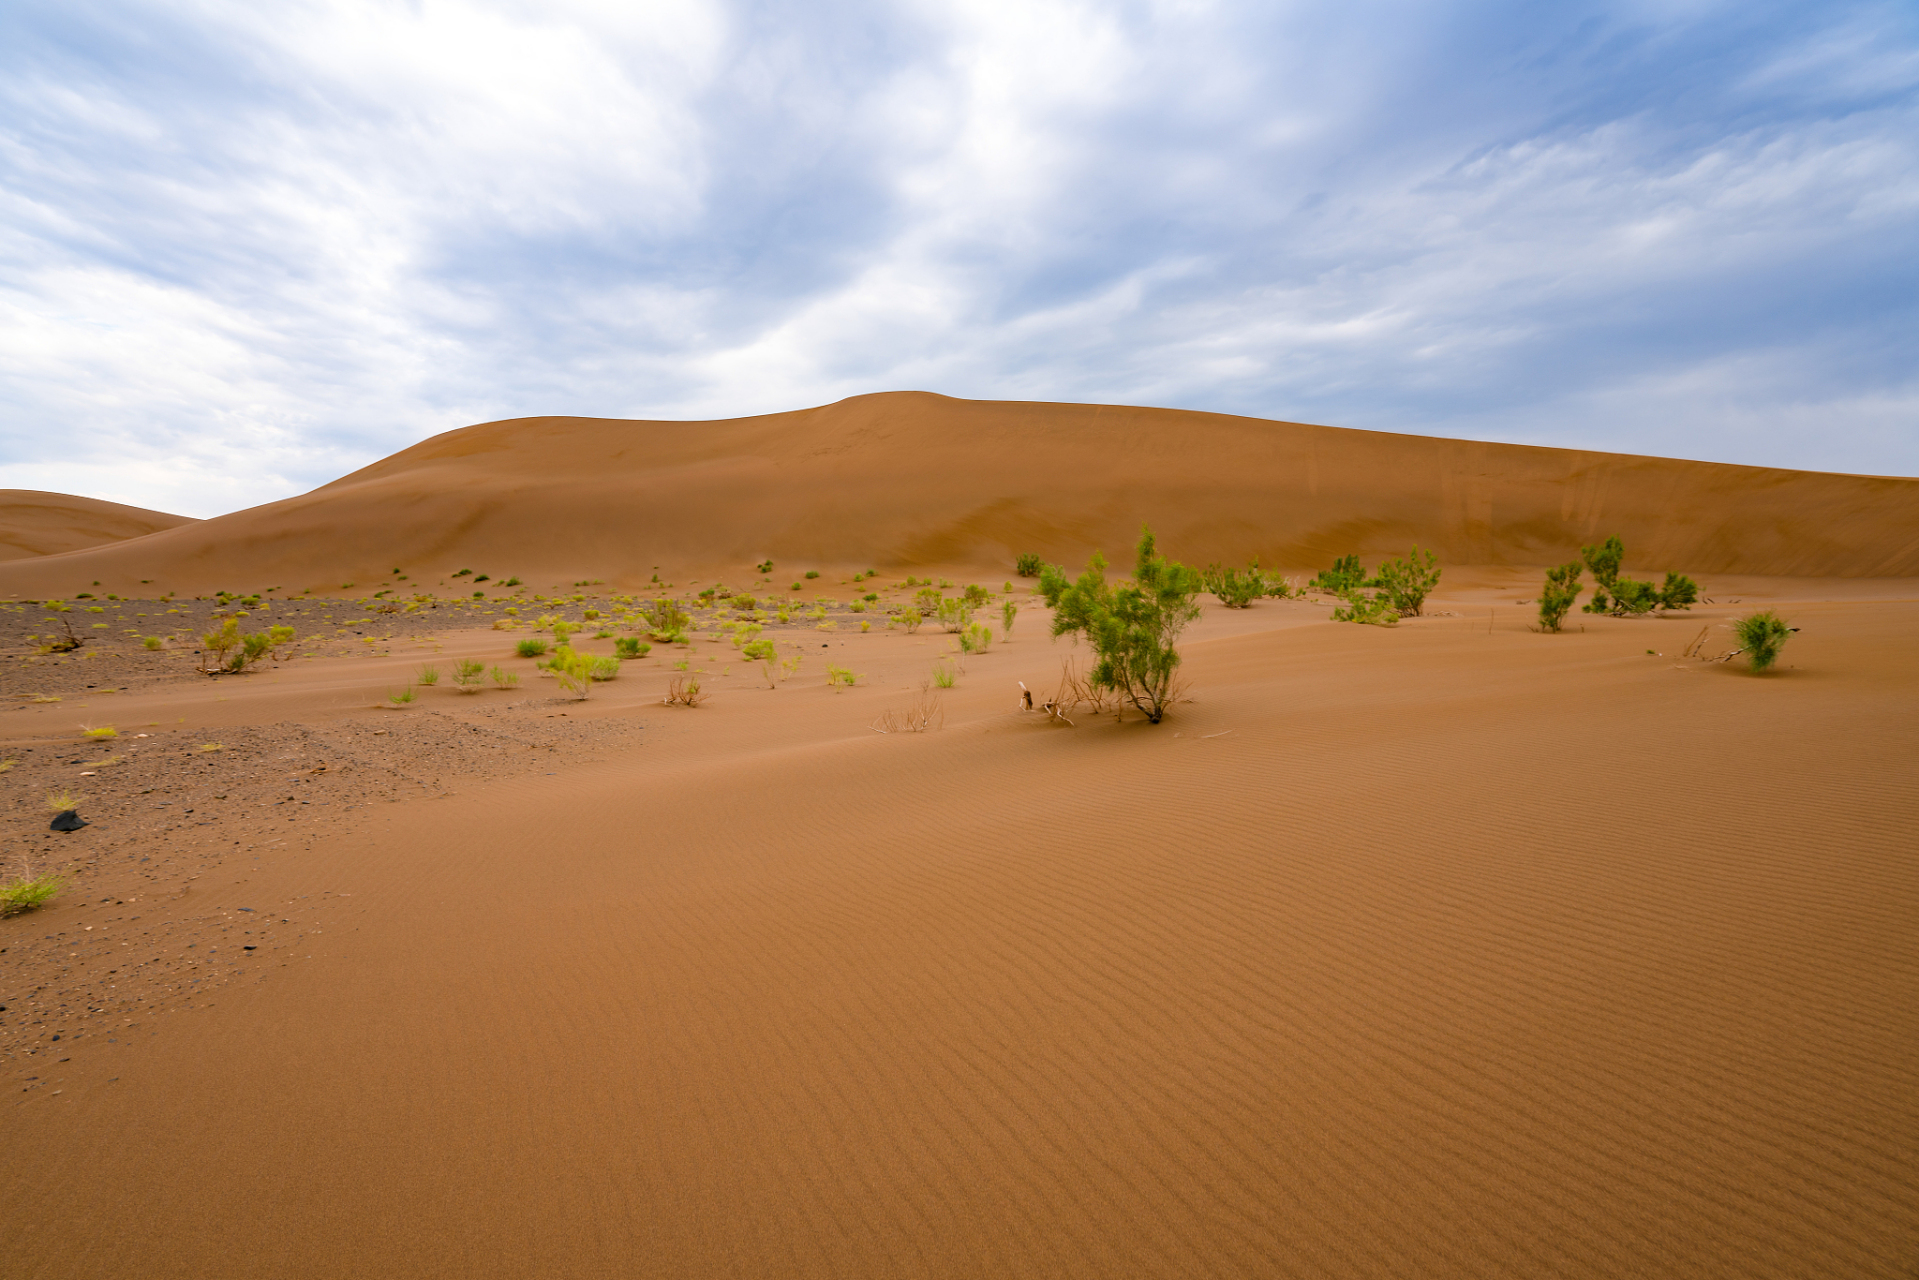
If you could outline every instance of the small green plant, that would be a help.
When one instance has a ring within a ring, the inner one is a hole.
[[[972,615],[972,606],[965,598],[961,597],[939,599],[936,612],[940,622],[947,631],[953,633],[963,633],[971,623]]]
[[[976,622],[970,624],[960,635],[960,642],[963,653],[983,653],[989,648],[992,638],[992,632],[984,625]]]
[[[1023,577],[1038,577],[1041,571],[1042,563],[1041,557],[1036,553],[1027,552],[1016,555],[1016,575]]]
[[[423,665],[418,671],[415,678],[416,683],[422,686],[432,687],[437,684],[440,673],[437,667],[429,665]]]
[[[34,910],[42,906],[58,894],[66,882],[64,877],[50,873],[35,873],[30,863],[23,857],[20,874],[0,881],[0,918]]]
[[[497,665],[493,665],[489,673],[491,678],[496,685],[503,690],[515,687],[519,684],[519,673],[506,670]]]
[[[456,662],[452,676],[452,682],[459,692],[468,694],[482,692],[486,670],[486,664],[478,660],[462,659]]]
[[[757,598],[749,594],[740,594],[732,597],[730,603],[734,610],[744,612],[751,611],[757,608],[758,604]]]
[[[143,636],[142,643],[144,648],[149,651],[158,651],[164,648],[165,641],[162,637],[154,635]]]
[[[515,649],[517,656],[524,658],[539,658],[548,651],[548,645],[545,640],[537,638],[527,638],[519,641]]]
[[[1593,597],[1583,608],[1583,612],[1619,616],[1640,616],[1657,609],[1687,609],[1697,601],[1697,584],[1689,576],[1668,571],[1663,585],[1620,577],[1624,554],[1623,542],[1616,536],[1611,536],[1603,544],[1581,547],[1581,554],[1595,581]]]
[[[609,639],[614,638],[615,632],[603,628],[595,632],[594,639]]]
[[[798,591],[803,589],[803,584],[799,581],[794,581],[791,585],[790,590]]]
[[[615,640],[614,646],[616,655],[622,659],[635,660],[650,652],[651,645],[636,637],[623,637]]]
[[[1663,584],[1658,593],[1660,609],[1689,609],[1698,599],[1697,583],[1688,576],[1668,570]]]
[[[1331,594],[1343,596],[1367,584],[1366,577],[1357,554],[1339,557],[1332,567],[1322,571],[1308,582],[1309,587]]]
[[[592,658],[567,646],[555,648],[552,658],[544,664],[544,669],[555,678],[562,688],[575,693],[583,700],[587,699],[592,681]]]
[[[956,671],[950,664],[942,660],[934,665],[932,669],[932,679],[934,686],[940,689],[948,689],[953,688],[956,680]]]
[[[1733,629],[1748,660],[1750,670],[1755,674],[1763,673],[1775,664],[1785,643],[1797,629],[1792,627],[1773,610],[1769,609],[1735,620]]]
[[[417,697],[414,688],[409,685],[401,690],[388,693],[388,701],[397,706],[403,706],[413,703]]]
[[[57,814],[77,808],[78,799],[74,793],[69,790],[50,790],[45,796],[45,805],[48,810]]]
[[[1582,566],[1578,560],[1548,569],[1539,601],[1539,619],[1542,632],[1560,632],[1564,618],[1581,591],[1580,578]]]
[[[758,573],[763,575],[770,574],[774,567],[774,562],[770,559],[762,561],[755,566]]]
[[[806,580],[812,580],[817,579],[821,576],[819,571],[815,570],[808,570],[803,575]]]
[[[1390,559],[1381,564],[1376,579],[1382,597],[1402,616],[1418,616],[1422,611],[1424,601],[1440,580],[1441,572],[1435,555],[1429,551],[1423,552],[1415,545],[1405,559]]]
[[[573,634],[582,629],[580,625],[564,619],[556,618],[550,623],[550,628],[556,647],[567,647]]]
[[[903,628],[910,634],[916,633],[923,620],[922,612],[917,607],[907,607],[902,609],[894,616]]]
[[[1003,623],[1003,634],[1009,638],[1014,626],[1014,622],[1019,611],[1018,606],[1009,599],[1003,602],[1001,609],[1001,615]]]
[[[95,727],[83,727],[83,735],[90,739],[111,739],[117,737],[117,730],[112,726],[99,726]]]
[[[648,635],[656,643],[682,643],[685,639],[685,630],[692,620],[691,616],[675,602],[661,596],[641,609]]]
[[[1331,620],[1379,626],[1395,626],[1400,616],[1399,612],[1383,592],[1369,595],[1363,591],[1354,589],[1346,595],[1346,605],[1334,608]]]
[[[1247,570],[1224,567],[1218,562],[1209,565],[1202,575],[1204,588],[1216,596],[1221,603],[1230,608],[1249,608],[1252,601],[1268,594],[1270,584],[1255,556]]]
[[[682,705],[688,707],[696,707],[707,698],[697,674],[682,674],[673,676],[668,691],[662,701],[666,705]]]
[[[841,688],[852,688],[857,682],[861,675],[848,668],[830,663],[827,667],[827,684],[837,690]]]

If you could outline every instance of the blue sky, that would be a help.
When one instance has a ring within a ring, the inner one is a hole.
[[[1155,404],[1400,431],[1884,474],[1919,475],[1919,9],[1909,3],[1436,3],[1430,0],[892,3],[340,2],[14,0],[0,10],[0,487],[51,488],[206,516],[297,493],[440,430],[538,412],[698,419],[797,408],[874,390],[923,389],[967,397]]]

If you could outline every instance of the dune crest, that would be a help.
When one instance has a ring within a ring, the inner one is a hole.
[[[198,522],[192,518],[85,497],[39,491],[0,489],[0,562],[64,553],[137,538],[160,531]]]
[[[428,583],[459,568],[543,584],[585,577],[636,587],[658,566],[723,570],[769,556],[786,566],[1004,565],[1020,550],[1075,564],[1096,548],[1123,560],[1141,522],[1152,523],[1169,553],[1191,563],[1259,556],[1270,566],[1306,569],[1351,551],[1373,558],[1422,544],[1451,564],[1536,565],[1569,559],[1580,543],[1617,532],[1627,543],[1631,571],[1892,578],[1919,574],[1919,480],[1831,474],[1391,434],[1170,409],[958,400],[926,392],[865,395],[815,409],[706,423],[539,417],[479,424],[439,435],[302,496],[168,530],[146,539],[0,567],[0,594],[59,594],[98,578],[111,590],[149,577],[186,594],[225,588],[336,591],[386,578],[396,566]]]

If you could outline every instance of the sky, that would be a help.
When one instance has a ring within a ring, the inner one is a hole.
[[[726,3],[695,0],[337,0],[12,0],[0,10],[0,487],[57,490],[205,517],[303,492],[442,430],[536,413],[696,420],[802,408],[868,392],[917,388],[961,397],[1160,405],[1394,431],[1874,474],[1919,475],[1919,5],[1648,0],[1220,0]]]

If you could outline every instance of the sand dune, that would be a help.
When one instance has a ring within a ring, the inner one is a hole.
[[[1151,522],[1172,554],[1194,564],[1259,555],[1268,566],[1306,570],[1353,550],[1374,558],[1420,543],[1453,565],[1534,565],[1570,559],[1581,542],[1618,532],[1629,545],[1629,570],[1838,577],[1919,575],[1919,480],[1823,474],[1396,435],[1162,409],[965,401],[917,392],[861,396],[817,409],[712,423],[530,418],[477,425],[438,436],[303,496],[173,530],[149,539],[0,568],[0,595],[69,594],[96,579],[125,594],[145,578],[186,595],[216,590],[363,591],[398,567],[431,588],[459,568],[546,586],[583,577],[636,587],[653,573],[735,572],[769,555],[783,567],[1005,566],[1018,550],[1077,565],[1095,547],[1123,561],[1141,522]]]
[[[57,554],[138,538],[151,533],[197,523],[190,518],[84,497],[25,490],[0,490],[0,561]]]

